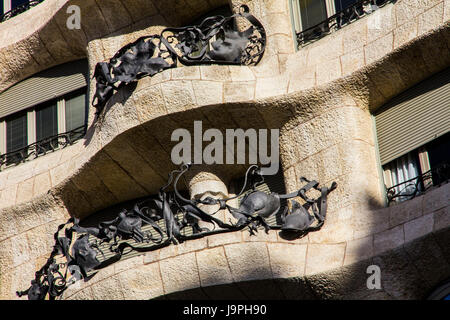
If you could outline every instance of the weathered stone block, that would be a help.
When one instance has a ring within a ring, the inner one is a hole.
[[[416,218],[422,216],[422,204],[424,197],[420,196],[410,200],[396,204],[391,205],[389,209],[390,213],[389,221],[391,227],[399,225]]]
[[[119,280],[119,276],[115,276],[111,277],[96,283],[91,286],[92,298],[95,300],[124,300],[125,296],[124,295],[124,291]]]
[[[401,225],[391,229],[378,233],[374,235],[374,253],[378,255],[383,252],[402,246],[405,241],[404,236],[403,225]]]
[[[309,275],[326,271],[335,268],[342,266],[343,264],[345,252],[345,243],[338,244],[309,244],[306,258],[306,262],[305,275]]]
[[[408,242],[432,232],[434,223],[434,213],[428,214],[408,222],[404,226],[405,242]]]
[[[165,294],[199,287],[200,283],[199,273],[195,255],[195,253],[188,253],[178,256],[169,258],[160,262],[160,267]]]
[[[175,80],[196,80],[200,79],[200,67],[198,66],[179,66],[179,67],[171,69],[172,73],[171,79]]]
[[[333,80],[337,79],[341,77],[342,73],[341,63],[339,58],[337,58],[321,63],[319,63],[316,67],[316,77],[317,85],[322,85]]]
[[[152,263],[145,265],[132,268],[120,274],[118,278],[123,289],[125,299],[136,300],[148,300],[164,294],[163,286],[158,263]]]
[[[349,75],[356,71],[365,66],[364,56],[364,52],[362,49],[352,51],[340,57],[342,69],[342,75],[345,76]]]
[[[17,203],[25,202],[33,198],[33,192],[34,178],[30,178],[18,184],[17,194],[16,197]]]
[[[242,241],[242,233],[240,232],[227,232],[225,233],[218,234],[214,235],[211,235],[207,237],[208,245],[208,247],[213,247],[226,244],[240,242]]]
[[[450,205],[450,183],[446,184],[430,191],[423,195],[423,212],[424,214],[428,213],[433,212],[442,208]]]
[[[251,243],[244,243],[225,245],[224,248],[233,277],[235,282],[243,281],[256,280],[272,278],[272,273],[270,268],[269,259],[267,248],[265,243],[257,242],[253,242]]]
[[[366,45],[364,49],[365,51],[365,59],[367,65],[381,59],[382,58],[393,50],[393,32],[390,33]]]
[[[394,29],[396,25],[395,6],[391,4],[389,4],[384,7],[374,12],[367,17],[367,39],[369,43],[383,36],[388,32]]]
[[[424,12],[418,17],[418,34],[419,36],[433,29],[438,27],[443,21],[443,19],[444,3],[440,3]]]
[[[408,42],[412,40],[417,36],[418,32],[418,18],[415,18],[397,27],[394,31],[394,49],[395,49]]]
[[[143,89],[133,94],[133,99],[135,103],[137,111],[138,116],[141,123],[167,114],[167,110],[165,104],[163,94],[161,89],[161,85],[153,85]]]
[[[35,176],[33,192],[33,197],[35,197],[43,194],[47,192],[51,187],[51,181],[49,172],[45,172],[36,176]]]
[[[246,101],[253,100],[255,96],[255,81],[249,82],[224,82],[223,95],[224,102],[241,102]]]
[[[143,255],[139,255],[131,258],[125,259],[119,261],[114,264],[114,273],[117,274],[132,268],[136,268],[142,265],[143,263]]]
[[[288,77],[285,75],[272,78],[262,78],[257,80],[256,82],[255,95],[255,99],[268,98],[266,97],[281,95],[287,93],[288,85]]]
[[[208,249],[201,251],[196,254],[201,286],[209,286],[229,283],[233,282],[231,271],[228,266],[228,264],[223,247],[215,247],[217,248]]]
[[[373,243],[373,236],[369,236],[363,238],[347,241],[344,261],[344,265],[349,265],[359,261],[361,261],[372,257],[374,252]]]
[[[223,93],[224,91],[222,82],[214,81],[206,81],[193,81],[193,86],[198,105],[202,106],[207,105],[217,104],[223,102]]]
[[[434,212],[434,223],[433,230],[435,231],[447,228],[450,226],[450,206],[445,207],[447,208],[443,208]]]
[[[304,274],[306,259],[306,255],[307,245],[305,244],[301,245],[297,244],[279,243],[269,243],[267,245],[269,253],[270,263],[274,278],[285,278],[292,277],[303,276]]]
[[[209,65],[205,66],[200,66],[201,79],[204,80],[225,81],[230,81],[231,79],[231,75],[228,66],[218,65]]]

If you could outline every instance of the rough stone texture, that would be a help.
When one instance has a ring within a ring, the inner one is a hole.
[[[134,300],[138,299],[141,300],[147,300],[159,296],[163,294],[163,287],[158,263],[153,263],[130,269],[120,274],[119,280],[124,292],[124,298]]]
[[[202,287],[234,282],[233,279],[223,247],[219,247],[215,248],[209,249],[197,253],[197,263],[199,268],[200,282]]]
[[[271,262],[271,267],[274,278],[288,278],[293,277],[300,276],[304,275],[306,256],[307,245],[288,244],[282,243],[270,243],[266,246],[268,246],[270,262]]]
[[[197,263],[195,253],[189,253],[169,258],[160,262],[160,267],[164,289],[164,293],[170,293],[195,288],[200,286],[200,282]]]
[[[334,244],[330,245],[322,244],[312,244],[308,245],[308,250],[306,256],[307,262],[306,260],[305,274],[307,275],[324,271],[330,269],[336,268],[342,266],[343,262],[344,255],[345,249],[345,243],[340,244]]]
[[[224,246],[234,281],[244,281],[248,280],[272,278],[268,253],[266,245],[263,243],[249,243],[243,244],[232,244]],[[252,261],[252,263],[248,262]]]
[[[374,235],[374,250],[376,254],[378,254],[386,250],[393,249],[400,246],[404,243],[405,239],[404,238],[404,234],[403,225],[399,226],[393,228]]]
[[[383,198],[380,188],[370,114],[395,95],[450,65],[449,1],[400,0],[295,52],[287,1],[230,1],[233,10],[245,2],[266,27],[268,41],[265,55],[258,67],[218,66],[184,67],[166,71],[119,90],[94,125],[94,108],[89,109],[88,132],[84,139],[72,146],[0,172],[0,299],[12,299],[16,290],[25,289],[51,250],[53,231],[71,215],[82,217],[121,202],[157,192],[174,166],[169,160],[171,147],[170,134],[175,128],[185,127],[192,131],[192,120],[202,120],[205,128],[280,128],[281,159],[288,193],[298,189],[300,176],[316,179],[326,185],[337,180],[339,188],[330,195],[327,222],[322,230],[299,239],[288,240],[273,231],[250,238],[246,232],[225,233],[166,248],[122,262],[101,272],[84,285],[71,291],[70,299],[146,299],[173,293],[173,297],[187,297],[189,289],[196,298],[225,296],[247,298],[285,297],[290,298],[417,298],[440,281],[449,258],[449,183],[418,198],[387,208],[380,208]],[[125,7],[123,1],[74,0],[69,3],[81,6],[82,30],[69,30],[65,27],[67,0],[48,1],[0,25],[0,92],[35,73],[61,63],[88,57],[91,76],[96,62],[108,59],[122,46],[143,35],[160,32],[165,26],[182,25],[229,1],[132,1]],[[366,278],[364,261],[379,264],[382,269],[383,290],[370,292],[360,287]],[[222,172],[212,171],[223,185],[243,174],[244,166],[231,166]],[[198,194],[207,194],[213,185],[201,176],[186,184],[187,190],[198,182]],[[222,276],[221,283],[238,282],[220,286],[209,275],[211,270]],[[91,99],[94,89],[92,81],[89,92]]]

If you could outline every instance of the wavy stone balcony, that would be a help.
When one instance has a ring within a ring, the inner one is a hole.
[[[351,264],[368,259],[386,250],[365,250],[376,243],[390,251],[404,243],[403,226],[384,222],[391,209],[378,209],[383,200],[379,182],[370,114],[390,98],[450,64],[449,1],[431,1],[418,7],[411,5],[412,1],[405,0],[380,8],[379,14],[387,26],[374,30],[368,16],[296,52],[294,46],[287,1],[249,1],[250,10],[263,22],[268,36],[267,50],[260,64],[254,67],[218,66],[191,66],[168,70],[122,89],[113,97],[98,120],[94,124],[94,110],[90,107],[87,137],[74,145],[0,173],[0,277],[2,298],[14,298],[14,291],[27,287],[36,269],[41,266],[52,245],[50,234],[71,215],[83,217],[115,204],[156,192],[174,166],[168,160],[173,144],[169,136],[175,128],[185,127],[192,130],[193,120],[202,120],[206,126],[214,128],[280,128],[280,154],[288,193],[298,188],[300,176],[313,177],[325,185],[335,180],[340,187],[330,198],[328,224],[320,231],[298,242],[284,243],[273,230],[267,238],[247,239],[245,233],[193,241],[191,250],[173,246],[175,253],[161,252],[126,260],[106,270],[86,286],[98,282],[99,290],[84,289],[72,297],[100,298],[101,287],[118,289],[113,296],[121,298],[148,298],[216,283],[204,278],[206,261],[221,267],[226,254],[230,269],[223,274],[223,283],[318,274],[317,287],[326,277],[325,272],[352,272]],[[144,35],[157,33],[166,26],[181,25],[228,1],[173,1],[162,6],[158,1],[133,1],[133,5],[124,6],[122,1],[70,1],[91,14],[81,19],[82,30],[68,30],[65,26],[67,1],[47,1],[0,25],[1,91],[32,74],[57,64],[88,56],[92,76],[95,63],[111,58],[120,47]],[[136,280],[141,272],[152,274],[159,268],[166,268],[173,279],[177,262],[163,259],[170,256],[198,269],[186,283],[160,286],[164,279],[156,277],[152,294],[126,290],[118,272],[125,269]],[[242,250],[261,262],[265,268],[239,274],[239,264],[233,254]],[[243,173],[244,167],[211,168],[223,185]],[[427,225],[437,224],[439,230],[448,228],[444,204],[425,218]],[[277,253],[280,249],[291,251],[294,258],[289,260]],[[337,297],[337,292],[330,289],[329,297]],[[431,236],[431,229],[426,229],[425,240]],[[182,10],[188,4],[194,11]],[[336,165],[336,154],[343,160]],[[246,1],[231,1],[235,6]],[[216,248],[215,241],[225,246]],[[303,265],[301,273],[295,268]]]

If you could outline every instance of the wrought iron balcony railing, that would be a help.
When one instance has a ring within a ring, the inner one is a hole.
[[[450,161],[445,161],[438,166],[414,178],[393,186],[387,189],[388,204],[391,204],[393,202],[398,202],[408,200],[413,198],[424,193],[428,190],[434,186],[437,186],[446,183],[450,180]]]
[[[86,126],[84,125],[67,132],[52,136],[33,143],[23,148],[19,149],[0,155],[0,171],[7,167],[25,162],[34,156],[33,159],[46,154],[73,144],[76,141],[82,138],[86,132]]]
[[[0,23],[10,19],[22,13],[39,4],[45,0],[30,0],[28,2],[16,7],[0,16]]]
[[[303,46],[311,42],[319,39],[371,13],[387,4],[396,2],[396,0],[361,0],[340,11],[318,24],[304,30],[296,34],[298,46]]]

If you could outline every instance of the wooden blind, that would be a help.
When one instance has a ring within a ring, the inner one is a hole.
[[[441,136],[450,131],[450,68],[447,69],[435,75],[402,93],[391,100],[375,114],[376,128],[381,164],[383,165]]]
[[[36,74],[24,80],[9,88],[0,94],[0,119],[17,112],[52,99],[83,87],[87,85],[88,81],[88,65],[86,59],[76,61],[63,64],[46,70]]]

